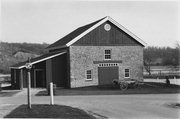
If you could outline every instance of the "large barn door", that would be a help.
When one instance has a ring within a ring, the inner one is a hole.
[[[108,85],[113,83],[111,82],[115,79],[118,79],[119,74],[118,71],[118,67],[117,66],[115,67],[98,67],[98,73],[99,85]]]

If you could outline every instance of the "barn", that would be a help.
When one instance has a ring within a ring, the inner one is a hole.
[[[49,83],[52,82],[58,87],[68,88],[72,88],[88,86],[99,85],[107,85],[111,84],[113,79],[127,79],[131,78],[143,81],[143,49],[146,43],[110,17],[108,16],[94,22],[78,28],[73,31],[59,40],[52,44],[47,47],[48,53],[37,58],[31,59],[32,68],[31,69],[31,86],[35,88],[47,88]],[[25,66],[26,62],[21,62],[11,67],[11,82],[13,87],[17,89],[21,89],[27,87],[27,70]]]

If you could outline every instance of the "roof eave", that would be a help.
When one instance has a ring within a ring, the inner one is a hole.
[[[134,34],[123,26],[110,17],[108,15],[108,20],[110,21],[119,28],[123,30],[125,32],[136,40],[145,47],[147,46],[147,43],[146,43]]]
[[[77,36],[73,39],[67,43],[65,44],[67,45],[52,47],[48,48],[48,47],[45,49],[49,50],[53,50],[67,47],[71,46],[73,44],[81,38],[96,28],[102,24],[109,20],[111,22],[120,29],[121,29],[133,38],[143,46],[146,47],[147,45],[145,42],[131,32],[123,26],[111,18],[112,17],[107,16],[106,17],[91,27],[79,35]]]
[[[131,32],[123,26],[111,18],[111,17],[108,16],[106,17],[93,26],[88,29],[78,36],[76,37],[65,45],[68,47],[71,46],[71,45],[87,34],[102,24],[109,20],[111,22],[116,26],[121,29],[125,32],[132,37],[141,44],[142,44],[142,46],[146,47],[147,45],[145,42]]]
[[[106,17],[100,21],[85,31],[81,34],[76,37],[65,45],[68,46],[68,47],[75,43],[77,41],[81,38],[87,34],[91,31],[93,30],[108,20],[108,17]]]
[[[53,50],[58,49],[65,48],[69,47],[66,45],[62,45],[64,46],[57,46],[48,48],[47,46],[46,50]]]
[[[8,67],[11,69],[22,69],[19,67]]]

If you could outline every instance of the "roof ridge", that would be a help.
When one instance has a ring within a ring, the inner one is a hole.
[[[49,50],[58,48],[67,47],[68,47],[84,36],[88,33],[96,28],[107,21],[109,21],[119,28],[120,29],[127,33],[127,34],[133,38],[143,46],[146,46],[146,43],[138,37],[123,26],[117,22],[109,16],[105,16],[107,17],[104,17],[94,22],[87,24],[83,26],[79,27],[65,36],[60,39],[47,47],[46,49],[50,49]]]
[[[79,27],[75,29],[74,30],[63,37],[61,38],[57,41],[45,48],[46,49],[53,47],[53,45],[59,42],[61,41],[59,40],[61,40],[69,35],[77,30],[82,29],[85,27],[89,27],[90,28],[91,27],[102,20],[106,18],[107,17],[104,17],[100,19],[85,25]],[[80,32],[79,36],[81,34]],[[82,33],[84,32],[83,30]],[[87,29],[86,28],[86,30],[87,30]]]

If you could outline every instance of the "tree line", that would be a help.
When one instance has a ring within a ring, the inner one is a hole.
[[[149,60],[151,61],[151,65],[160,66],[158,65],[162,66],[165,66],[170,65],[174,66],[178,65],[179,61],[179,50],[178,48],[162,47],[148,47],[144,49],[144,60]]]
[[[0,42],[0,73],[1,73],[5,74],[10,73],[10,69],[9,67],[15,64],[20,62],[25,61],[28,59],[26,58],[22,58],[24,57],[20,58],[19,58],[14,55],[18,52],[27,53],[30,55],[32,54],[41,55],[46,53],[45,48],[49,45],[45,43],[40,44],[34,43],[12,43],[4,42]]]
[[[149,73],[150,76],[151,74],[150,69],[151,71],[151,66],[169,66],[178,67],[180,62],[180,46],[178,43],[176,47],[177,48],[165,47],[153,47],[153,46],[145,48],[144,51],[144,66],[145,70]]]

